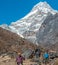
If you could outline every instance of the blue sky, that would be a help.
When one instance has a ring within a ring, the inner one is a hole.
[[[58,10],[58,0],[0,0],[0,24],[11,24],[9,23],[14,22],[23,17],[28,13],[29,13],[33,6],[41,1],[47,1],[51,6],[53,8],[57,10]]]

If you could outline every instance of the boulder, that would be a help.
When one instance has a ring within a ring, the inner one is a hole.
[[[33,51],[34,50],[29,49],[25,51],[22,55],[23,57],[28,58],[32,55]]]

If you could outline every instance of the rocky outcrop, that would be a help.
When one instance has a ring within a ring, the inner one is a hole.
[[[36,35],[37,39],[37,42],[40,44],[48,46],[51,46],[51,44],[55,44],[58,43],[58,13],[54,15],[51,15],[53,14],[48,15],[44,22],[42,24],[39,30]]]

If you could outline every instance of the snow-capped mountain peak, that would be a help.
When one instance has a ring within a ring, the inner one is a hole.
[[[32,11],[36,10],[36,9],[41,11],[45,13],[51,12],[52,14],[56,14],[54,13],[58,11],[57,10],[53,10],[49,4],[45,1],[43,2],[41,2],[37,4],[33,7]]]
[[[39,7],[51,9],[50,5],[45,1],[43,2],[41,2],[37,4],[33,7],[34,10],[34,8],[38,9]]]
[[[32,41],[32,42],[37,44],[36,39],[36,34],[40,28],[43,22],[44,22],[48,15],[52,15],[52,16],[56,14],[57,12],[58,14],[58,11],[55,10],[51,8],[49,4],[46,2],[41,2],[37,4],[36,4],[30,12],[31,13],[29,13],[24,17],[20,19],[15,22],[12,22],[10,26],[9,27],[10,31],[14,32],[21,36],[22,37],[27,39],[31,41]]]
[[[38,12],[46,13],[51,12],[49,13],[56,14],[54,13],[58,12],[57,10],[52,9],[50,5],[45,1],[43,2],[41,2],[35,5],[32,9],[30,13],[29,13],[24,17],[22,19],[28,18],[28,17],[32,16],[32,15],[37,13]]]

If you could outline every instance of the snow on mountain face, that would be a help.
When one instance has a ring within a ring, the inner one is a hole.
[[[35,5],[29,14],[28,14],[23,18],[15,22],[12,22],[10,26],[9,26],[15,33],[23,35],[24,37],[25,38],[33,42],[33,43],[37,43],[36,40],[36,34],[39,29],[41,26],[41,25],[49,14],[55,15],[57,11],[52,9],[52,8],[49,6],[50,5],[45,2],[40,2],[39,4]]]
[[[55,15],[57,12],[57,11],[52,9],[49,5],[49,4],[45,2],[41,2],[37,4],[36,4],[31,11],[31,12],[21,19],[15,22],[12,22],[10,26],[9,27],[11,31],[20,35],[22,36],[20,37],[23,37],[33,42],[33,43],[37,43],[36,40],[36,34],[40,28],[42,24],[46,18],[49,14]]]
[[[1,28],[2,26],[2,28],[10,31],[14,33],[18,33],[16,34],[20,35],[20,37],[24,38],[23,35],[19,34],[17,30],[15,32],[15,28],[7,25],[8,24],[3,24],[1,25],[0,26]]]
[[[33,9],[31,10],[33,11],[37,9],[45,13],[52,12],[50,13],[55,14],[55,10],[53,10],[47,2],[40,2],[39,4],[35,5]],[[56,10],[56,12],[57,12],[57,11]]]
[[[5,29],[9,26],[6,24],[2,24],[4,25],[0,25],[0,27],[4,28]]]

